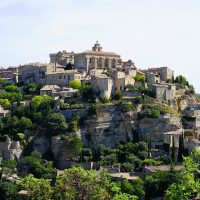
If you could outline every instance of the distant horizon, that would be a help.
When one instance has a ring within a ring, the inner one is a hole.
[[[49,59],[48,54],[63,50],[79,52],[90,49],[97,39],[106,51],[110,51],[115,52],[121,55],[124,61],[131,59],[138,68],[145,69],[152,67],[156,67],[167,66],[175,72],[175,76],[180,75],[185,76],[192,85],[194,85],[196,92],[200,93],[199,74],[200,61],[199,57],[200,45],[200,27],[199,23],[200,15],[199,11],[200,1],[196,0],[182,0],[181,2],[172,0],[143,0],[139,1],[135,0],[98,0],[94,1],[90,0],[59,0],[55,1],[41,0],[0,0],[0,23],[1,27],[0,38],[1,49],[0,47],[0,66],[5,67],[22,65],[26,63],[36,62],[49,63]]]

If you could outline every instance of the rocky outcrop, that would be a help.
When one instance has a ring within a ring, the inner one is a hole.
[[[50,139],[45,137],[38,137],[38,136],[34,139],[33,143],[33,147],[34,151],[36,151],[42,154],[42,155],[44,154],[49,150],[50,146]]]
[[[0,151],[3,159],[8,160],[19,160],[22,154],[22,148],[20,146],[20,142],[18,141],[13,141],[9,138],[4,142],[0,142]]]
[[[156,119],[154,118],[145,118],[136,122],[135,127],[135,128],[140,134],[143,139],[152,140],[163,140],[163,133],[169,132],[170,131],[174,131],[180,129],[182,126],[180,117],[178,116],[168,114],[168,115],[165,116],[161,118]]]
[[[124,113],[119,110],[118,107],[110,106],[112,107],[106,107],[100,110],[99,116],[91,117],[85,120],[85,127],[81,131],[81,136],[82,140],[86,146],[95,149],[101,144],[103,144],[110,147],[114,147],[119,144],[134,140],[135,134],[140,136],[136,136],[144,139],[159,140],[163,140],[163,133],[171,131],[176,130],[182,127],[181,122],[179,116],[169,114],[162,117],[158,119],[146,118],[141,120],[137,120],[136,113],[132,112],[128,112]]]
[[[132,112],[122,113],[117,106],[106,106],[104,107],[99,109],[99,115],[95,117],[91,117],[85,120],[85,126],[83,130],[82,128],[81,135],[82,141],[84,142],[85,146],[87,146],[91,148],[96,148],[101,144],[103,144],[107,146],[113,147],[123,142],[126,142],[133,139],[132,128],[133,118],[133,114]]]

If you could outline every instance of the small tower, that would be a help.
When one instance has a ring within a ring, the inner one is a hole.
[[[101,52],[102,50],[102,48],[98,42],[98,41],[97,39],[96,44],[94,44],[93,48],[92,46],[92,51],[97,51]]]

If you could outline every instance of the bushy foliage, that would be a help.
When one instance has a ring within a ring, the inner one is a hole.
[[[23,92],[27,95],[35,95],[39,94],[39,92],[41,87],[35,83],[31,83],[29,84],[24,86],[23,88]]]
[[[0,99],[0,105],[5,109],[10,109],[11,105],[10,101],[7,99]]]
[[[145,83],[146,79],[144,75],[138,75],[134,77],[135,81]]]
[[[18,92],[19,91],[17,86],[13,85],[9,85],[5,87],[6,92]]]
[[[16,139],[20,141],[22,141],[25,137],[26,136],[22,133],[18,133],[16,136]]]
[[[123,98],[124,94],[120,91],[121,92],[117,92],[113,95],[112,99],[117,100],[121,100]]]
[[[56,170],[53,167],[53,163],[50,161],[47,162],[46,160],[45,162],[40,158],[42,158],[41,154],[39,152],[35,152],[33,151],[30,156],[25,157],[23,160],[23,165],[25,165],[29,166],[30,173],[34,175],[37,178],[44,178],[48,179],[50,178],[54,178],[56,174]]]
[[[76,80],[72,80],[71,82],[70,80],[70,87],[72,87],[74,89],[81,89],[81,85],[82,86],[80,81]]]
[[[178,181],[179,180],[179,176],[176,173],[172,172],[163,171],[159,171],[154,173],[150,175],[148,175],[146,176],[144,182],[146,194],[146,197],[147,199],[151,198],[162,197],[164,196],[164,193],[170,185]]]
[[[54,190],[53,198],[58,200],[65,199],[77,199],[100,200],[98,199],[105,200],[124,200],[128,199],[130,200],[134,200],[138,199],[137,196],[125,193],[122,192],[119,184],[117,183],[111,182],[111,181],[106,174],[101,174],[100,178],[96,175],[95,171],[88,171],[84,170],[81,168],[70,168],[72,169],[65,170],[63,174],[62,174],[57,178]]]
[[[53,114],[49,114],[46,120],[46,126],[49,131],[49,135],[58,135],[64,133],[67,128],[67,124],[64,116],[60,113],[51,113]]]
[[[199,176],[199,165],[200,167],[199,156],[200,155],[199,151],[195,151],[190,157],[184,157],[183,164],[184,167],[182,172],[181,175],[182,175],[178,182],[177,181],[171,184],[167,190],[166,190],[164,199],[173,199],[171,200],[181,199],[185,200],[190,199],[194,199],[200,195],[200,180],[198,174]]]
[[[16,200],[17,193],[19,192],[20,188],[21,187],[17,184],[10,181],[0,181],[0,199],[3,200]]]
[[[110,99],[106,97],[100,97],[99,99],[101,103],[105,104],[110,102]]]
[[[88,114],[91,115],[96,115],[97,113],[97,105],[96,104],[92,104],[90,108],[88,110]]]
[[[14,102],[18,102],[22,100],[23,98],[23,97],[22,93],[18,92],[0,92],[0,99],[8,99],[10,101]]]

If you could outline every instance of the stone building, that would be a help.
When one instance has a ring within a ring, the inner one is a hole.
[[[112,52],[106,52],[102,50],[102,48],[98,42],[98,40],[95,45],[92,48],[92,50],[88,50],[81,53],[76,54],[74,60],[75,68],[76,68],[82,71],[87,71],[87,73],[90,69],[105,68],[122,68],[122,63],[120,55],[117,54]]]
[[[57,53],[53,53],[49,54],[50,59],[50,63],[57,63],[61,65],[65,66],[69,63],[74,64],[74,58],[75,54],[72,50],[72,52],[68,52],[64,50],[65,51],[60,51]]]
[[[83,78],[84,74],[80,74],[77,70],[66,70],[62,65],[50,63],[51,64],[34,63],[30,63],[32,64],[28,64],[21,66],[19,66],[19,81],[24,83],[27,84],[32,83],[36,83],[42,85],[42,86],[47,85],[57,85],[61,87],[68,87],[71,80],[77,80],[81,81]]]
[[[176,92],[176,86],[172,84],[153,84],[149,86],[153,89],[155,96],[155,98],[160,102],[164,102],[169,104],[169,105],[173,104],[174,100],[175,102]]]
[[[70,82],[73,80],[77,80],[81,82],[81,79],[82,81],[84,75],[80,73],[76,70],[66,70],[62,72],[57,72],[47,73],[45,76],[45,83],[48,85],[58,85],[60,87],[69,87]]]
[[[114,88],[113,79],[104,74],[98,74],[100,75],[92,76],[91,77],[91,84],[93,88],[96,92],[100,92],[100,96],[108,98],[110,98],[114,90]]]
[[[19,78],[19,82],[22,82],[26,84],[33,83],[37,83],[43,85],[45,85],[45,74],[48,72],[53,72],[57,71],[56,68],[55,64],[45,64],[37,62],[36,63],[32,63],[19,66],[18,68]],[[62,72],[64,69],[63,67],[63,69]]]
[[[123,91],[125,90],[125,86],[128,85],[134,85],[135,81],[133,77],[131,75],[127,75],[123,72],[117,71],[113,71],[111,76],[113,77],[114,81],[114,86],[115,92]]]
[[[155,74],[151,72],[146,74],[146,79],[147,83],[151,84],[160,83],[160,75],[159,74]]]
[[[18,81],[18,69],[15,67],[8,67],[10,68],[5,69],[7,68],[0,68],[0,79],[3,79],[8,81],[12,83],[17,83]]]
[[[143,72],[147,75],[148,73],[152,73],[156,75],[160,76],[160,81],[168,82],[173,80],[174,75],[174,71],[173,71],[167,67],[160,67],[158,68],[150,68],[146,70],[143,70]]]

